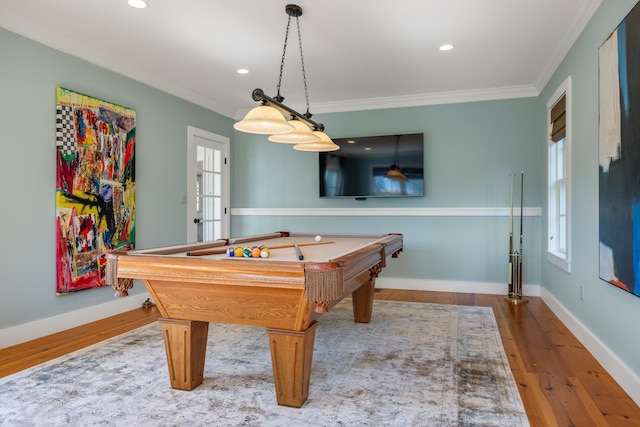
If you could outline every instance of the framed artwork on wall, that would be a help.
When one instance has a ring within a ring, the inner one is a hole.
[[[55,194],[56,216],[56,294],[63,295],[85,289],[105,286],[106,252],[134,249],[136,220],[135,201],[135,166],[136,110],[114,104],[60,87],[56,91],[56,190]],[[118,295],[126,295],[128,289],[123,288]],[[131,284],[122,283],[125,288]]]
[[[636,296],[640,296],[640,60],[640,5],[637,4],[599,48],[599,238],[600,278]]]

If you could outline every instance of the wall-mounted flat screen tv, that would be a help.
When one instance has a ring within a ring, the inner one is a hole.
[[[325,198],[357,198],[355,199],[394,197],[424,197],[424,135],[420,133],[409,134],[345,138],[331,138],[341,148],[336,151],[319,153],[319,196]]]

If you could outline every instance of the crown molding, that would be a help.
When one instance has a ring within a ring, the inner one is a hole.
[[[551,58],[546,68],[544,69],[535,85],[540,93],[548,83],[560,66],[575,43],[602,4],[604,0],[593,0],[590,2],[584,2],[576,13],[573,22],[566,28],[573,30],[567,33],[565,39],[561,40],[555,53]]]
[[[49,47],[72,56],[79,58],[95,65],[139,82],[143,84],[200,106],[230,118],[234,117],[235,111],[197,93],[163,79],[152,73],[146,72],[138,68],[134,67],[111,56],[101,54],[81,43],[52,30],[39,25],[1,5],[0,6],[0,26],[10,31]]]
[[[444,92],[387,97],[382,97],[336,102],[314,103],[313,109],[315,114],[399,108],[473,102],[535,97],[541,94],[534,85],[520,85],[522,86],[502,87],[484,89]],[[240,121],[250,109],[243,109],[236,112],[235,119]],[[293,109],[302,109],[307,107],[293,105]]]

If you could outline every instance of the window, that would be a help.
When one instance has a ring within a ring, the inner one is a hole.
[[[571,137],[571,77],[568,77],[560,86],[548,102],[547,107],[549,120],[548,157],[548,236],[547,257],[549,261],[568,272],[571,271],[570,207]]]

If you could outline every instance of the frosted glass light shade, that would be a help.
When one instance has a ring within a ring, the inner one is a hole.
[[[292,144],[305,143],[317,142],[321,139],[312,133],[311,129],[305,124],[299,120],[293,120],[287,122],[296,129],[292,132],[277,134],[268,137],[268,140],[272,142],[285,143],[294,143]]]
[[[250,110],[242,120],[234,124],[234,129],[244,132],[258,134],[276,134],[288,132],[292,132],[294,128],[284,117],[278,110],[270,106],[261,105]]]
[[[295,144],[293,148],[300,151],[320,152],[324,152],[335,151],[341,148],[333,142],[324,132],[318,131],[313,131],[312,133],[321,139],[317,142]]]
[[[405,174],[400,171],[399,169],[392,167],[387,172],[385,176],[387,178],[395,181],[402,182],[407,182],[408,180]]]

